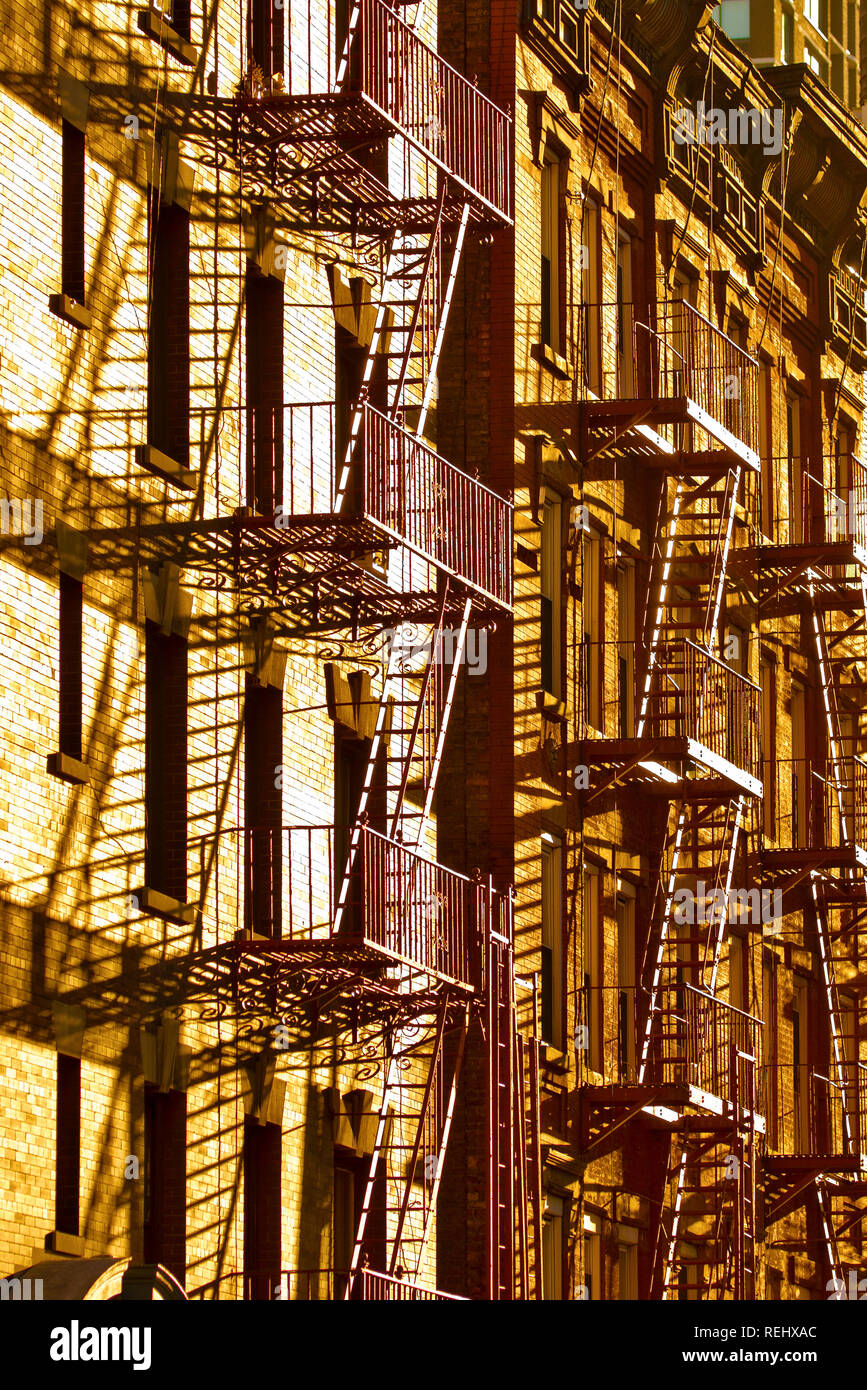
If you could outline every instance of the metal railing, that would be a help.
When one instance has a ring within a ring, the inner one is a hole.
[[[260,1273],[234,1272],[223,1275],[217,1282],[218,1297],[225,1300],[238,1299],[261,1301],[342,1301],[346,1299],[351,1273],[346,1269],[323,1268],[313,1269],[264,1270]],[[383,1273],[364,1267],[355,1273],[349,1298],[353,1301],[466,1301],[462,1296],[441,1292],[400,1277]]]
[[[764,765],[770,774],[765,780],[769,782],[768,793],[774,797],[774,836],[779,845],[797,849],[867,847],[867,761],[858,755],[846,754],[837,759],[778,759]]]
[[[384,0],[360,0],[348,65],[345,60],[346,35],[339,27],[337,6],[322,5],[321,0],[308,0],[306,17],[294,3],[284,93],[295,98],[360,96],[413,146],[499,216],[508,220],[511,214],[510,117],[437,54]]]
[[[823,1155],[856,1155],[864,1152],[867,1141],[867,1066],[860,1063],[844,1063],[844,1082],[833,1080],[808,1064],[795,1063],[791,1065],[793,1106],[793,1143],[796,1152]]]
[[[274,941],[338,943],[373,950],[385,961],[403,964],[465,987],[481,987],[483,971],[482,942],[491,931],[511,933],[512,897],[446,867],[367,826],[343,827],[325,825],[239,829],[221,832],[216,847],[211,837],[201,843],[202,866],[218,854],[228,861],[243,848],[244,928],[259,937]]]
[[[759,731],[760,687],[688,639],[663,643],[655,651],[652,665],[643,682],[637,702],[639,712],[636,729],[637,736],[652,738],[691,738],[703,745],[712,753],[752,776],[759,777]]]
[[[248,413],[247,494],[283,508],[279,525],[291,518],[334,515],[362,517],[427,561],[502,605],[511,605],[512,504],[441,457],[434,450],[367,403],[360,408],[353,444],[350,406],[340,407],[331,401],[270,407],[251,407]]]
[[[749,449],[758,450],[758,364],[752,357],[685,300],[657,301],[644,321],[632,303],[592,303],[581,305],[581,358],[585,384],[598,398],[605,400],[637,398],[662,402],[687,398]]]
[[[736,1070],[738,1054],[754,1059],[757,1071],[761,1064],[761,1021],[724,1000],[685,983],[665,992],[657,1009],[653,1024],[645,1081],[650,1084],[690,1084],[724,1100],[732,1101],[736,1090]]]
[[[752,492],[762,494],[762,533],[777,545],[834,543],[852,541],[867,549],[867,467],[854,453],[839,458],[832,455],[816,458],[787,455],[774,457],[763,463],[764,481],[751,480]],[[770,517],[764,514],[770,508]]]
[[[755,1059],[757,1070],[760,1058],[761,1021],[720,998],[684,983],[662,993],[654,1016],[644,1084],[692,1084],[724,1100],[735,1098],[735,1070],[737,1053]],[[644,987],[592,985],[585,983],[577,992],[575,1047],[578,1056],[579,1084],[588,1071],[602,1076],[607,1083],[637,1084],[639,1076],[642,1038],[651,996]]]

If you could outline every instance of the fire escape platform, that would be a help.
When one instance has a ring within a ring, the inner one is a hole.
[[[327,515],[283,516],[278,527],[273,515],[232,516],[184,522],[162,522],[115,528],[95,529],[88,532],[88,565],[93,570],[126,572],[135,565],[171,561],[184,570],[201,572],[201,588],[240,594],[246,599],[276,604],[277,615],[287,602],[296,610],[289,619],[290,631],[298,632],[297,609],[310,615],[310,631],[340,623],[353,628],[405,618],[433,622],[441,603],[434,589],[400,591],[359,562],[374,552],[401,546],[400,534],[364,516]],[[421,557],[451,575],[448,620],[458,622],[463,608],[462,591],[479,599],[478,610],[509,611],[503,601],[455,575],[430,554]]]
[[[808,602],[819,612],[864,615],[865,601],[862,579],[867,573],[867,551],[852,540],[816,545],[762,546],[758,551],[746,550],[736,553],[733,569],[737,570],[742,564],[751,564],[758,568],[764,592],[759,594],[759,609],[764,617],[797,616]],[[850,573],[833,576],[826,571],[831,566]],[[858,571],[856,576],[850,575],[853,567]]]
[[[584,1150],[602,1145],[607,1136],[620,1128],[627,1120],[640,1116],[667,1129],[676,1129],[686,1121],[693,1132],[729,1132],[733,1122],[752,1125],[757,1133],[764,1134],[766,1130],[766,1118],[743,1109],[735,1118],[731,1102],[688,1082],[674,1083],[624,1083],[611,1085],[597,1084],[580,1086],[579,1100],[583,1121]]]
[[[368,147],[398,135],[428,160],[459,189],[470,203],[476,218],[511,225],[512,220],[503,209],[487,198],[481,190],[451,167],[446,157],[419,138],[413,129],[387,113],[364,91],[349,91],[328,93],[269,94],[258,99],[243,97],[236,102],[239,140],[259,140],[274,153],[282,147],[302,146],[317,149],[325,164],[329,164],[332,155]]]
[[[804,1205],[816,1192],[818,1184],[830,1186],[838,1195],[852,1200],[867,1197],[867,1175],[867,1160],[864,1155],[836,1155],[801,1154],[766,1156],[762,1162],[765,1197],[765,1226],[769,1227]]]
[[[764,849],[751,860],[755,866],[766,872],[821,872],[828,869],[867,869],[867,848],[852,844],[811,848],[794,848]]]
[[[188,1001],[203,1000],[215,1016],[279,1019],[303,1036],[319,1026],[354,1029],[370,1025],[397,1026],[437,1012],[446,1000],[457,1027],[476,992],[471,985],[436,976],[432,971],[399,966],[391,955],[360,943],[341,945],[332,940],[297,942],[240,940],[197,953],[177,963],[179,996]],[[168,980],[164,972],[162,983],[164,990]]]
[[[668,737],[664,738],[586,739],[578,744],[579,761],[590,767],[606,769],[610,774],[610,783],[639,783],[649,791],[670,798],[677,787],[688,798],[701,800],[727,796],[735,792],[761,797],[763,790],[762,782],[747,771],[730,762],[697,740],[689,737]],[[685,763],[697,764],[712,775],[694,780],[682,770]]]
[[[583,409],[586,432],[610,428],[615,434],[602,448],[608,448],[629,432],[640,432],[644,439],[654,444],[661,456],[681,457],[684,473],[695,476],[723,471],[733,464],[744,466],[758,474],[761,470],[761,456],[688,396],[664,398],[634,398],[586,401]],[[698,426],[724,447],[722,452],[678,450],[659,432],[659,428],[673,424]],[[670,466],[663,457],[664,466]]]

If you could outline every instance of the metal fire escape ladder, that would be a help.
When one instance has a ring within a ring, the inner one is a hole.
[[[811,575],[808,583],[819,681],[822,694],[832,778],[834,785],[837,812],[840,818],[841,835],[845,843],[849,836],[848,813],[844,791],[845,773],[840,720],[824,625],[816,601],[814,581]]]
[[[737,1252],[734,1297],[739,1300],[750,1300],[756,1297],[756,1141],[755,1120],[757,1100],[757,1073],[758,1059],[735,1049],[733,1060],[733,1102],[738,1129],[738,1138],[735,1156],[738,1160],[735,1178],[737,1185],[737,1217],[734,1230]]]
[[[516,1110],[523,1100],[518,1091],[517,1038],[512,944],[492,930],[487,949],[485,1020],[488,1072],[488,1133],[490,1137],[488,1186],[489,1262],[489,1300],[513,1300],[516,1295],[517,1236],[516,1205],[516,1143],[517,1125]]]
[[[464,1006],[458,1032],[457,1050],[449,1075],[444,1054],[444,1040],[451,1007],[446,996],[440,1006],[433,1027],[423,1022],[396,1030],[385,1077],[374,1143],[356,1236],[346,1297],[352,1297],[353,1285],[363,1259],[368,1225],[377,1203],[383,1198],[387,1253],[385,1273],[417,1281],[429,1242],[469,1025],[469,1005]]]
[[[829,1270],[829,1282],[833,1281],[838,1292],[846,1290],[834,1223],[833,1202],[832,1195],[825,1182],[820,1179],[817,1182],[817,1192],[819,1215],[822,1231],[822,1239]]]
[[[724,941],[727,912],[743,814],[742,798],[732,798],[719,807],[700,808],[690,803],[672,803],[651,922],[659,924],[649,939],[641,976],[646,982],[648,1004],[639,1069],[639,1083],[648,1080],[654,1029],[665,1027],[667,1018],[678,1013],[674,1000],[682,971],[687,970],[698,986],[714,994]],[[675,923],[675,892],[685,879],[693,887],[695,912],[709,901],[714,907],[715,915],[709,917],[704,932],[694,919],[688,933],[671,931]],[[679,953],[685,948],[689,951],[686,959]],[[699,894],[699,884],[703,885],[706,896]]]
[[[849,1097],[846,1061],[843,1037],[843,1021],[839,1003],[827,915],[815,876],[811,876],[810,883],[811,899],[814,911],[822,981],[825,992],[831,1036],[832,1052],[837,1081],[843,1097]],[[843,1135],[845,1152],[851,1152],[854,1145],[850,1112],[848,1104],[843,1105]]]
[[[685,631],[705,650],[712,654],[723,600],[741,471],[739,467],[727,471],[722,484],[709,478],[697,486],[687,478],[677,476],[670,510],[666,506],[668,478],[663,479],[657,534],[662,533],[656,580],[656,598],[647,642],[648,664],[637,724],[637,736],[641,738],[649,713],[655,668],[661,648],[667,640]],[[695,597],[684,600],[671,593],[677,586],[687,586],[695,592]],[[689,582],[678,577],[678,571],[697,567],[699,574]],[[684,610],[689,616],[683,622],[671,617],[671,609]],[[700,548],[702,555],[689,554],[689,547]]]

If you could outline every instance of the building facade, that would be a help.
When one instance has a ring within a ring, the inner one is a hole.
[[[867,141],[859,117],[859,6],[760,7],[681,0],[481,0],[477,3],[295,0],[205,11],[176,0],[170,9],[79,8],[45,29],[38,10],[15,10],[2,89],[3,431],[0,555],[7,654],[2,792],[0,1247],[5,1275],[42,1280],[46,1296],[235,1299],[822,1299],[862,1276],[861,1207],[867,1132],[860,937],[867,845],[861,731],[866,658],[867,478],[860,457],[867,345],[864,276]]]

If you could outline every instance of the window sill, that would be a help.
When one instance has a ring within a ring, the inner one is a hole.
[[[71,297],[62,293],[49,295],[49,308],[52,313],[78,329],[88,330],[92,327],[93,317],[92,312]]]
[[[568,1074],[570,1067],[570,1060],[567,1053],[543,1041],[541,1044],[542,1064],[547,1070],[563,1075]]]
[[[88,764],[65,753],[58,751],[47,756],[46,769],[49,774],[69,783],[79,785],[86,785],[90,783],[91,777],[91,770]]]
[[[83,1257],[85,1253],[85,1240],[82,1236],[74,1235],[58,1230],[53,1230],[46,1236],[45,1247],[48,1252],[63,1255],[78,1257]]]
[[[154,6],[138,11],[138,27],[145,36],[157,42],[181,62],[188,66],[195,67],[199,54],[197,46],[177,33],[165,15]]]
[[[550,719],[562,721],[566,719],[566,703],[548,691],[540,690],[535,692],[536,710]]]
[[[563,357],[547,344],[538,343],[531,346],[531,356],[554,375],[564,380],[571,380],[571,373],[567,361]]]
[[[183,902],[151,888],[143,886],[138,895],[141,914],[153,916],[182,925],[191,925],[195,922],[196,912],[196,904]]]
[[[271,942],[276,938],[258,933],[250,929],[240,929],[235,934],[235,940],[239,943],[267,943]]]
[[[148,472],[162,477],[176,486],[188,491],[195,491],[198,481],[198,471],[188,469],[182,464],[151,445],[147,444],[135,447],[135,463]]]

